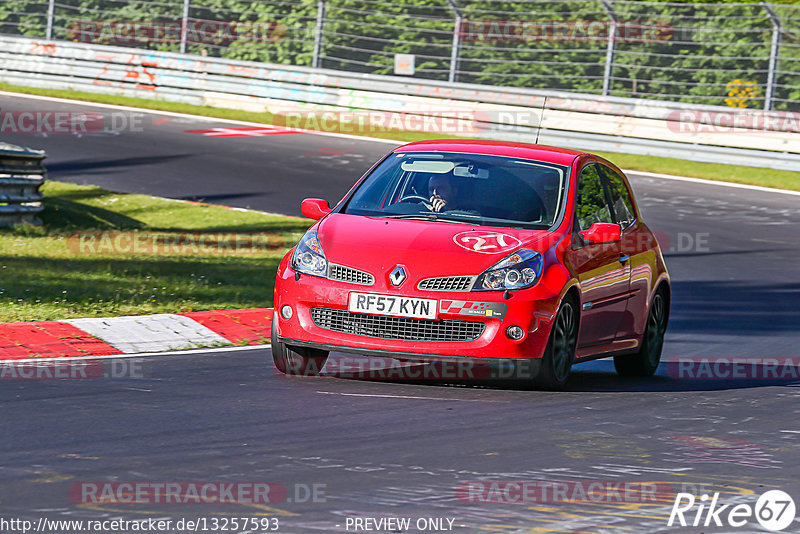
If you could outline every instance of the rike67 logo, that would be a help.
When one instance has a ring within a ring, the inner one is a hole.
[[[719,493],[714,493],[710,500],[708,495],[702,495],[699,499],[688,493],[677,493],[669,519],[668,526],[679,525],[684,527],[689,526],[716,526],[743,527],[753,520],[757,521],[760,526],[769,531],[781,531],[789,527],[795,520],[796,509],[795,504],[791,496],[780,490],[770,490],[759,496],[754,506],[748,503],[726,504],[718,504]]]
[[[487,254],[496,254],[512,250],[516,248],[521,244],[520,240],[511,235],[495,232],[486,232],[473,230],[456,234],[453,239],[457,245],[469,251]]]

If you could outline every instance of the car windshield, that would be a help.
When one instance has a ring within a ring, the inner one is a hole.
[[[424,152],[393,153],[377,167],[356,190],[343,209],[343,213],[368,216],[433,220],[495,226],[531,228],[547,228],[554,224],[559,214],[569,167],[545,162],[510,157],[460,153]]]

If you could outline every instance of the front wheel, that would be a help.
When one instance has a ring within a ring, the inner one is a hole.
[[[278,341],[275,319],[273,319],[271,334],[271,347],[274,363],[278,370],[286,375],[301,376],[315,376],[319,374],[324,366],[329,354],[327,351],[305,347],[293,347]]]
[[[622,376],[652,376],[660,363],[667,323],[667,302],[663,292],[659,290],[654,297],[649,312],[646,326],[639,352],[632,355],[614,356],[614,363],[617,373]]]
[[[540,370],[535,382],[536,387],[541,389],[552,390],[562,389],[566,384],[576,352],[578,329],[578,316],[577,307],[573,299],[566,299],[562,304],[557,313],[542,361]]]

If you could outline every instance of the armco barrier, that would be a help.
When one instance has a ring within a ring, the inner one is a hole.
[[[772,112],[543,91],[458,84],[258,63],[58,41],[0,37],[0,74],[6,83],[30,86],[67,89],[155,99],[279,114],[329,111],[339,113],[359,110],[416,117],[471,117],[475,136],[532,142],[539,133],[539,143],[578,148],[680,158],[693,161],[720,162],[800,171],[800,127],[796,116],[786,112]],[[543,109],[542,130],[538,131]]]
[[[36,224],[42,223],[37,216],[43,209],[41,202],[43,196],[39,190],[45,179],[45,171],[41,161],[46,157],[44,151],[28,149],[0,142],[0,227],[21,223]]]

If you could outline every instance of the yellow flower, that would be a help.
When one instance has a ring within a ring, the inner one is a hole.
[[[724,100],[727,105],[731,107],[742,108],[748,108],[750,103],[755,101],[760,97],[761,93],[760,88],[756,82],[736,79],[727,83],[726,87],[728,91],[728,96],[731,97]]]

